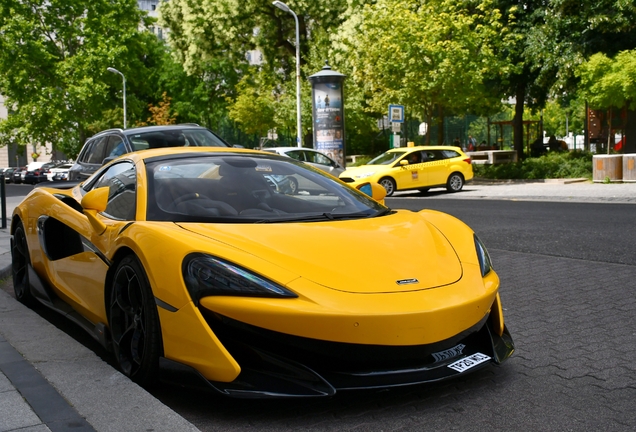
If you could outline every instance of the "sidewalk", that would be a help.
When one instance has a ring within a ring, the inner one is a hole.
[[[197,431],[195,427],[103,361],[91,351],[18,302],[5,291],[0,289],[0,431],[27,431],[32,432],[49,431]],[[461,193],[449,194],[440,189],[434,189],[424,196],[439,199],[496,199],[609,203],[636,203],[636,184],[595,184],[584,182],[556,182],[506,183],[475,182],[467,185]],[[11,276],[10,231],[9,221],[6,229],[0,229],[0,284]],[[19,200],[8,198],[6,211],[8,219]],[[398,192],[394,198],[423,197],[416,192]],[[386,203],[392,206],[390,197]]]
[[[31,432],[58,431],[122,431],[198,431],[193,425],[102,360],[93,352],[17,301],[5,291],[0,288],[0,432],[11,431]],[[10,221],[5,229],[0,229],[0,286],[5,285],[11,277]],[[6,212],[9,220],[14,208],[21,200],[8,198]]]

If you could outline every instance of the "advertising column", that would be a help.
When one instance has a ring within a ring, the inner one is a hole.
[[[312,85],[313,128],[313,148],[325,154],[344,166],[346,157],[345,150],[344,112],[343,82],[346,75],[331,70],[331,67],[326,64],[321,71],[308,77]]]

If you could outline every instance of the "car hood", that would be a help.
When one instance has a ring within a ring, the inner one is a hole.
[[[392,168],[392,165],[363,165],[361,166],[347,168],[342,174],[350,177],[354,177],[357,175],[368,173],[375,173],[388,170]]]
[[[462,267],[456,252],[445,236],[421,214],[408,211],[398,211],[393,214],[377,218],[343,221],[299,223],[247,224],[224,224],[180,223],[181,228],[232,246],[325,287],[343,292],[364,293],[385,293],[423,290],[452,284],[462,277]],[[254,271],[267,276],[267,265]]]

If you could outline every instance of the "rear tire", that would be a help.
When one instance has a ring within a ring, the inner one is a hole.
[[[133,381],[144,387],[149,387],[156,382],[159,366],[159,358],[161,354],[160,324],[154,297],[144,269],[136,256],[128,255],[118,263],[112,280],[108,308],[108,317],[109,325],[115,357],[121,371]]]
[[[35,304],[35,299],[30,290],[30,285],[28,269],[30,264],[30,260],[24,227],[21,221],[17,221],[14,233],[11,251],[12,255],[12,274],[14,291],[16,299],[27,306],[31,306]]]
[[[386,192],[386,196],[389,197],[393,195],[396,190],[396,184],[394,180],[392,178],[388,177],[383,177],[385,178],[380,179],[379,184],[385,188]]]
[[[458,192],[462,190],[464,184],[464,180],[463,176],[459,173],[452,173],[449,177],[447,181],[446,189],[451,193]]]

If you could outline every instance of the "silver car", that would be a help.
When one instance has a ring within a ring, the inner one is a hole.
[[[340,173],[344,172],[344,167],[324,154],[316,150],[306,148],[292,147],[274,147],[272,148],[263,148],[262,151],[270,152],[289,157],[308,164],[332,175],[338,177]]]

